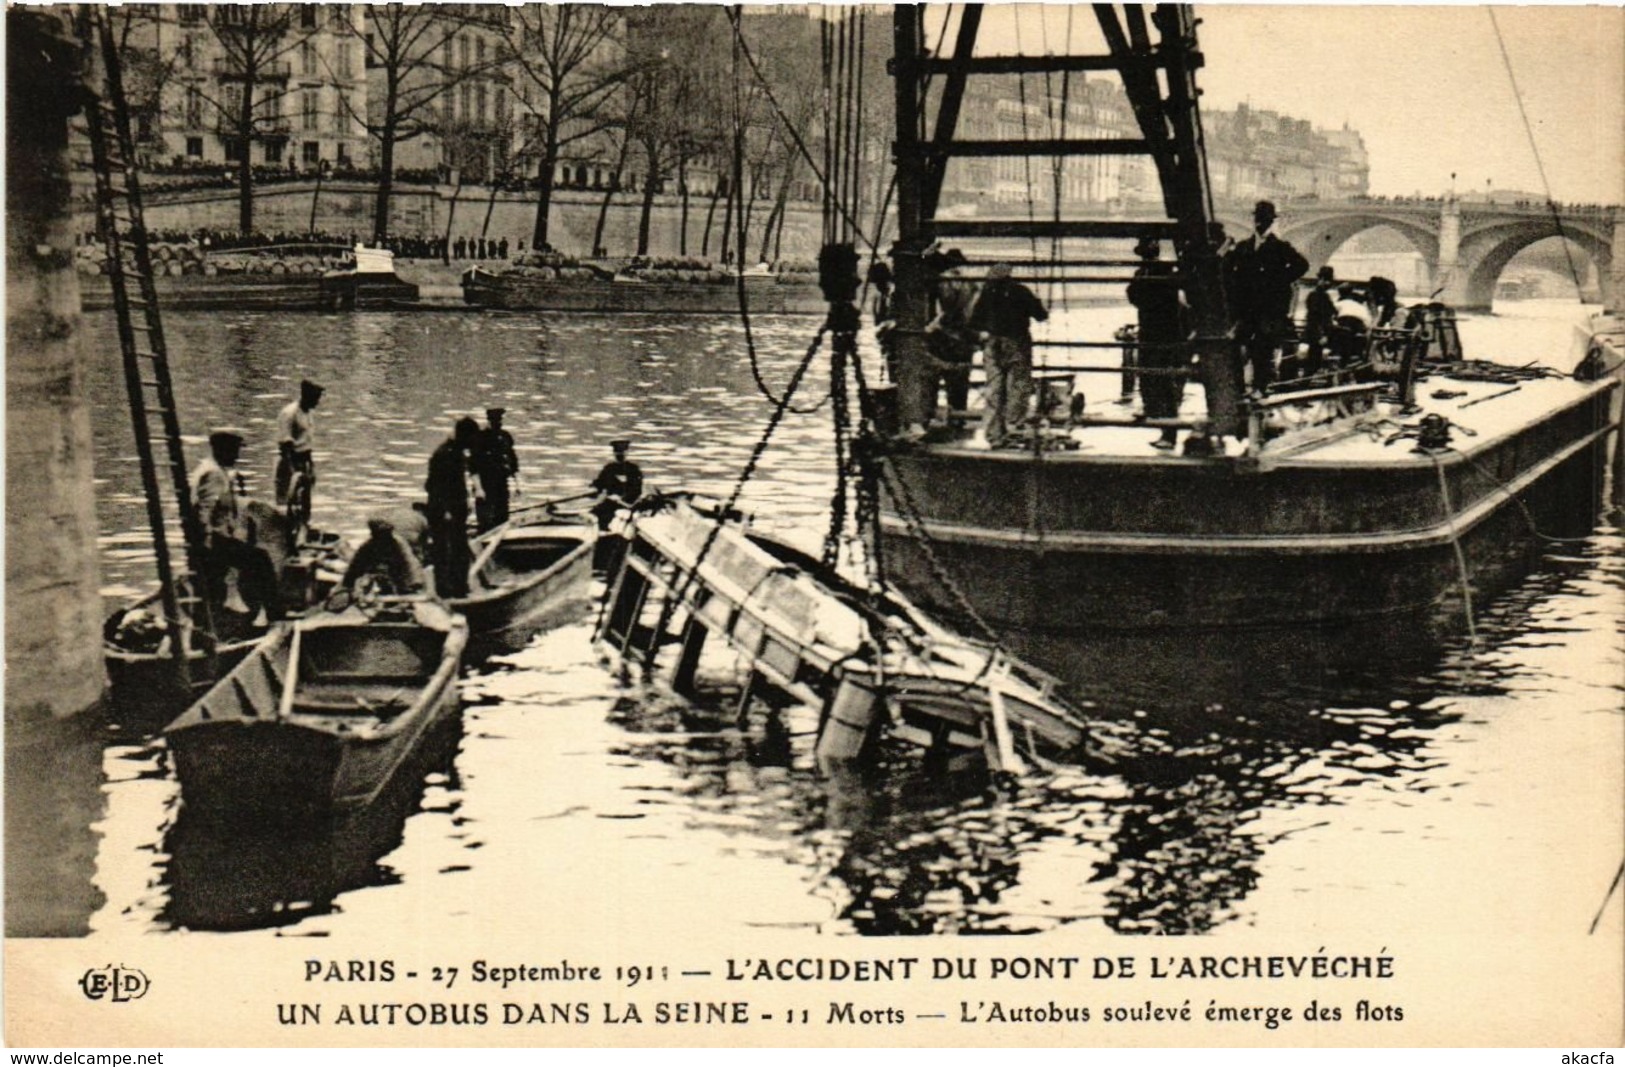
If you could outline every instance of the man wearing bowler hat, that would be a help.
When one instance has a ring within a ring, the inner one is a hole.
[[[1276,232],[1276,207],[1271,201],[1258,201],[1254,211],[1254,233],[1235,245],[1223,259],[1227,296],[1239,351],[1233,365],[1238,385],[1248,364],[1252,369],[1251,391],[1262,396],[1275,379],[1275,356],[1284,339],[1290,334],[1294,283],[1308,271],[1308,261]]]
[[[480,489],[475,508],[478,531],[483,532],[508,521],[510,506],[510,480],[514,481],[516,490],[519,466],[512,435],[503,428],[504,407],[487,408],[487,426],[481,430],[472,451],[471,464]]]

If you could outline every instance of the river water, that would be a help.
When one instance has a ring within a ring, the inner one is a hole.
[[[113,725],[42,765],[53,818],[23,822],[11,799],[30,776],[8,767],[8,933],[357,936],[411,924],[488,939],[515,905],[546,901],[583,921],[627,928],[680,921],[731,936],[765,928],[847,934],[1036,932],[1071,925],[1119,932],[1198,933],[1240,926],[1288,932],[1322,915],[1399,914],[1419,924],[1506,922],[1502,895],[1481,892],[1490,879],[1514,896],[1558,855],[1573,871],[1572,897],[1546,903],[1573,911],[1598,905],[1620,855],[1624,572],[1618,531],[1603,525],[1586,541],[1553,545],[1531,577],[1480,611],[1475,634],[1428,648],[1397,634],[1380,657],[1345,656],[1329,667],[1288,636],[1259,646],[1114,649],[1088,689],[1103,714],[1130,724],[1140,755],[1107,773],[1072,767],[1033,772],[1012,790],[994,791],[976,769],[928,774],[914,754],[897,749],[861,775],[821,777],[812,761],[812,712],[738,727],[727,692],[693,705],[619,678],[590,645],[590,613],[466,674],[463,714],[367,816],[300,840],[221,838],[187,820],[165,747],[154,731]],[[629,437],[651,485],[727,493],[771,411],[754,387],[741,326],[731,319],[406,313],[282,316],[242,312],[166,316],[181,415],[198,456],[207,426],[231,423],[247,431],[244,468],[262,493],[269,487],[276,412],[306,375],[328,387],[317,416],[318,524],[355,534],[373,506],[418,494],[428,455],[460,414],[500,405],[518,442],[524,501],[581,492],[617,437]],[[147,585],[152,571],[110,321],[91,324],[104,353],[91,376],[105,594],[116,601]],[[785,419],[743,500],[763,524],[816,547],[832,482],[828,408]],[[1577,307],[1526,303],[1463,324],[1469,355],[1566,365]],[[761,376],[780,389],[812,337],[812,319],[782,318],[754,322]],[[1109,332],[1113,312],[1073,315]]]

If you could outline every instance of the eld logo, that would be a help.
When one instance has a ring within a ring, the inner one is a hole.
[[[139,999],[147,993],[150,983],[144,973],[138,969],[109,966],[87,970],[78,983],[86,998],[94,1001],[109,1000],[116,1003]]]

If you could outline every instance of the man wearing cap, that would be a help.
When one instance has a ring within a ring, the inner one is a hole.
[[[469,567],[472,561],[467,529],[469,510],[469,456],[479,435],[479,425],[472,417],[462,417],[456,422],[453,435],[438,446],[430,458],[425,486],[431,535],[431,558],[435,571],[435,584],[441,596],[448,598],[465,596],[468,591]]]
[[[1254,233],[1236,244],[1225,256],[1223,263],[1227,295],[1240,349],[1235,368],[1236,379],[1240,380],[1245,365],[1250,364],[1253,372],[1252,390],[1261,395],[1275,379],[1274,359],[1277,351],[1289,332],[1294,283],[1308,271],[1308,260],[1275,232],[1276,208],[1271,201],[1259,201],[1254,208]]]
[[[421,592],[425,585],[425,576],[412,550],[387,517],[379,515],[368,520],[370,538],[357,549],[348,566],[342,581],[343,588],[351,589],[364,577],[370,576],[390,593],[404,595]]]
[[[1046,321],[1048,311],[1028,288],[1012,279],[1010,264],[998,263],[989,269],[987,280],[976,299],[968,320],[969,327],[986,335],[984,350],[987,377],[985,434],[989,447],[998,448],[1005,444],[1010,424],[1019,425],[1025,418],[1028,401],[1033,389],[1031,321]]]
[[[480,432],[473,450],[472,467],[481,491],[476,498],[476,518],[479,531],[483,532],[508,521],[510,500],[510,479],[517,481],[519,466],[512,435],[503,428],[504,407],[487,408],[488,426]]]
[[[640,468],[626,458],[631,442],[623,439],[610,442],[615,459],[604,466],[590,486],[600,494],[592,510],[597,520],[601,532],[607,530],[617,510],[632,505],[642,496],[643,476]]]
[[[207,555],[204,578],[212,604],[223,606],[227,598],[226,577],[233,568],[238,572],[238,591],[251,615],[264,609],[273,621],[281,615],[276,595],[276,577],[268,554],[249,542],[250,531],[238,499],[242,479],[236,467],[244,437],[235,429],[219,428],[209,434],[211,456],[198,464],[191,475],[195,512],[204,530]]]
[[[1142,238],[1134,250],[1142,262],[1127,289],[1127,298],[1138,310],[1138,366],[1148,372],[1138,376],[1145,417],[1157,419],[1177,419],[1185,382],[1184,375],[1171,372],[1189,369],[1189,354],[1184,344],[1183,308],[1179,284],[1173,273],[1173,264],[1159,260],[1160,244],[1155,238]],[[1164,426],[1152,447],[1170,452],[1177,443],[1178,429]]]
[[[293,474],[297,470],[304,474],[307,484],[313,486],[315,479],[313,460],[313,410],[318,406],[325,388],[307,378],[301,382],[299,398],[289,403],[280,410],[277,421],[277,438],[279,457],[275,475],[276,503],[280,506],[286,505]]]

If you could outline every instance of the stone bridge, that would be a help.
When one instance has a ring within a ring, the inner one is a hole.
[[[1365,230],[1386,226],[1406,236],[1426,261],[1441,299],[1461,309],[1487,309],[1493,300],[1497,279],[1514,255],[1530,245],[1560,233],[1550,207],[1544,204],[1514,205],[1446,199],[1277,200],[1279,233],[1309,259],[1312,271],[1327,262],[1346,241]],[[1625,208],[1603,205],[1587,209],[1560,208],[1561,232],[1586,253],[1582,294],[1617,309],[1625,295]],[[1219,215],[1231,235],[1243,235],[1251,230],[1251,202],[1220,205]]]

